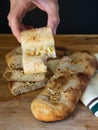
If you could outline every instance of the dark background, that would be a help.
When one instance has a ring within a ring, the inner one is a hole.
[[[98,4],[97,0],[59,0],[60,12],[60,16],[61,20],[57,30],[58,35],[59,34],[94,34],[98,33]],[[35,9],[35,10],[31,12],[26,15],[23,21],[25,24],[34,26],[35,27],[39,27],[44,26],[46,25],[47,17],[46,13],[39,10],[40,9]],[[11,33],[11,31],[8,25],[7,16],[9,11],[10,5],[9,0],[0,0],[0,33]]]

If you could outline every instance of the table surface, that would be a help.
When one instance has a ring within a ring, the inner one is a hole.
[[[36,120],[31,113],[30,106],[30,105],[32,101],[41,90],[36,90],[38,91],[31,92],[18,96],[15,97],[11,95],[9,89],[8,91],[7,82],[3,79],[2,75],[6,67],[5,58],[4,58],[7,53],[12,49],[20,45],[15,38],[11,35],[5,34],[7,35],[0,35],[0,130],[44,130],[48,129],[46,130],[98,130],[98,118],[95,117],[88,108],[87,108],[79,101],[75,110],[74,111],[67,119],[60,121],[52,123],[46,123]],[[82,50],[88,50],[93,53],[98,53],[98,35],[56,35],[55,38],[56,46],[63,47],[61,48],[65,47],[72,50],[74,52]]]

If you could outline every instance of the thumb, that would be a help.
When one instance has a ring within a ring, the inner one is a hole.
[[[60,21],[59,16],[54,14],[54,13],[50,15],[48,15],[48,21],[47,25],[51,27],[54,34],[56,34],[56,32],[58,25]]]
[[[51,6],[50,5],[48,9],[47,7],[47,11],[46,9],[48,16],[48,22],[47,20],[48,27],[49,25],[52,29],[54,34],[56,34],[56,30],[60,21],[59,12],[59,7],[58,3],[52,3]]]

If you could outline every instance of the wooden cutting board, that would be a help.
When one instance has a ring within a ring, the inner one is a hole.
[[[30,106],[31,102],[37,95],[42,89],[15,97],[11,95],[9,89],[8,91],[7,83],[2,77],[2,75],[7,65],[6,65],[4,57],[10,50],[20,45],[12,35],[0,35],[0,130],[98,130],[98,118],[95,117],[88,108],[87,108],[79,101],[75,110],[68,118],[62,121],[51,123],[46,123],[36,120],[31,113]],[[64,49],[65,47],[73,52],[79,51],[82,50],[88,50],[93,53],[98,53],[98,35],[57,35],[56,37],[55,35],[56,47],[59,48],[58,54],[59,53],[61,53],[60,49]]]

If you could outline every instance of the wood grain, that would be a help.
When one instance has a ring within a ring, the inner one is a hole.
[[[44,130],[48,129],[46,130],[97,130],[98,128],[98,118],[97,118],[80,102],[78,103],[76,108],[74,112],[65,120],[57,122],[51,123],[47,123],[41,122],[35,119],[31,113],[30,106],[30,104],[31,102],[42,89],[32,92],[15,97],[11,95],[7,87],[7,83],[3,77],[2,76],[6,66],[5,60],[4,58],[7,52],[8,52],[12,49],[20,45],[12,35],[0,35],[0,130]],[[93,53],[98,53],[98,35],[57,35],[56,37],[55,35],[56,46],[58,47],[71,49],[73,52],[83,50],[88,50]]]

